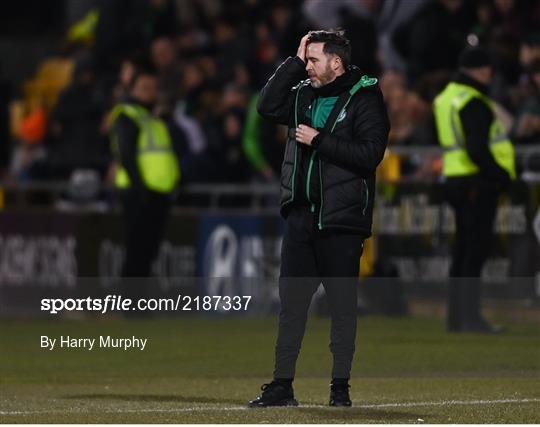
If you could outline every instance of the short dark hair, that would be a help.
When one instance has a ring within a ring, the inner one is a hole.
[[[309,33],[308,43],[324,43],[323,50],[324,54],[335,54],[340,58],[345,69],[349,66],[351,59],[351,45],[349,40],[345,36],[345,30],[324,30],[310,31]]]

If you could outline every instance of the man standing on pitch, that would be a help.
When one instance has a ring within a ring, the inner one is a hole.
[[[297,406],[292,387],[296,363],[304,333],[311,298],[321,282],[325,288],[331,316],[331,348],[333,363],[330,406],[351,406],[348,383],[355,346],[357,311],[357,280],[364,239],[370,237],[375,187],[375,169],[382,159],[387,143],[389,124],[386,108],[376,79],[363,75],[358,68],[350,65],[351,46],[342,31],[312,31],[301,39],[296,58],[291,57],[281,64],[262,90],[258,104],[258,112],[265,118],[290,127],[281,174],[281,213],[287,220],[282,249],[279,291],[281,303],[273,382],[262,386],[263,394],[248,403],[250,407],[282,406]]]
[[[175,149],[166,123],[152,113],[157,99],[157,73],[150,67],[138,67],[130,84],[130,97],[115,106],[111,114],[111,139],[115,165],[114,183],[123,207],[126,254],[122,274],[123,278],[130,278],[129,283],[125,282],[125,294],[133,299],[145,297],[148,291],[146,281],[141,279],[151,276],[151,266],[158,253],[175,191],[179,183],[181,173],[178,158],[178,150]],[[128,313],[128,316],[143,314],[136,311]]]
[[[434,112],[439,142],[443,149],[443,169],[445,197],[455,212],[456,233],[450,272],[452,279],[449,285],[447,327],[450,332],[475,332],[492,333],[501,332],[501,328],[487,323],[481,312],[481,283],[480,278],[483,266],[491,250],[499,195],[516,179],[514,147],[503,124],[497,117],[495,103],[489,96],[489,85],[493,78],[493,58],[488,50],[480,46],[464,50],[459,57],[459,71],[434,101]]]

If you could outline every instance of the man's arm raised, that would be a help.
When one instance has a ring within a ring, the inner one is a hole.
[[[294,85],[304,78],[306,74],[305,67],[305,51],[309,35],[305,35],[301,40],[296,57],[289,57],[281,64],[270,78],[262,90],[257,105],[257,110],[260,115],[276,123],[288,125],[291,111],[293,107],[294,99],[294,92],[291,90]]]

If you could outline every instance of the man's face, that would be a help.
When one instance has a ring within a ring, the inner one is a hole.
[[[336,77],[336,72],[332,67],[338,59],[335,55],[328,55],[323,52],[324,43],[311,43],[307,45],[306,52],[306,70],[311,81],[311,85],[316,88],[321,87],[333,81]]]
[[[520,48],[519,56],[520,62],[523,67],[527,67],[530,64],[536,59],[540,59],[540,45],[531,45],[523,43]]]
[[[131,94],[134,98],[141,102],[145,104],[151,105],[155,103],[157,99],[157,79],[152,75],[147,75],[143,74],[138,76],[136,80],[132,89]]]
[[[486,67],[481,67],[476,70],[477,74],[477,80],[478,80],[485,85],[489,85],[491,83],[493,76],[493,69],[489,66],[484,66]]]
[[[171,40],[165,37],[163,37],[158,39],[153,42],[150,48],[150,52],[153,64],[159,70],[167,69],[169,67],[174,63],[175,57],[175,49],[174,45]]]

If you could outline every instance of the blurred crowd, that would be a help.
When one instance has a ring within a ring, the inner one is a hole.
[[[86,8],[77,21],[67,24],[57,54],[40,64],[33,79],[26,82],[10,101],[10,135],[2,135],[2,174],[16,181],[69,179],[76,170],[93,169],[105,180],[111,159],[108,116],[113,106],[124,99],[135,68],[142,62],[150,62],[159,75],[159,100],[155,108],[158,115],[166,120],[173,138],[180,147],[183,182],[230,182],[273,181],[279,173],[286,130],[265,121],[254,111],[258,92],[282,60],[296,53],[299,40],[309,29],[344,28],[353,48],[352,62],[369,75],[379,77],[391,120],[390,146],[437,146],[430,102],[454,74],[459,52],[466,46],[484,45],[494,53],[496,78],[491,90],[513,139],[516,144],[538,144],[540,140],[540,3],[534,0],[220,0],[97,0],[83,2]],[[408,163],[400,173],[417,173],[420,166]]]

